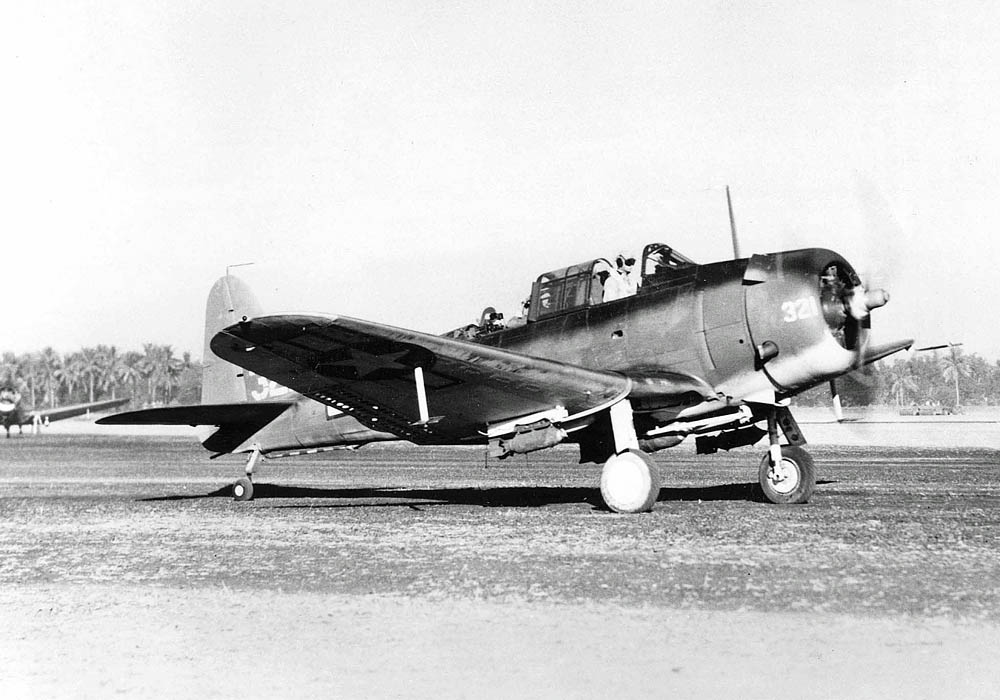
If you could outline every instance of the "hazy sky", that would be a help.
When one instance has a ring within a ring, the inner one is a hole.
[[[0,117],[4,181],[1,214],[7,303],[0,350],[75,349],[103,342],[132,350],[151,340],[200,356],[205,295],[229,264],[256,262],[240,271],[270,311],[327,311],[438,333],[472,321],[487,304],[511,312],[542,271],[623,250],[637,255],[645,242],[665,241],[703,263],[731,255],[723,187],[731,185],[744,254],[817,245],[840,251],[893,293],[891,304],[873,315],[877,338],[915,337],[922,343],[957,341],[993,360],[1000,357],[998,203],[1000,179],[1000,55],[995,36],[1000,10],[995,2],[667,3],[492,3],[170,2],[8,3],[0,27],[4,93]]]

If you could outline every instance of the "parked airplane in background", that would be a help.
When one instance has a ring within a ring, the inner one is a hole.
[[[814,465],[786,401],[798,393],[911,346],[910,339],[874,347],[869,341],[871,311],[889,301],[883,290],[867,289],[849,263],[837,253],[823,249],[803,249],[700,265],[664,244],[649,244],[642,253],[636,294],[606,301],[604,285],[616,267],[602,258],[541,274],[534,283],[525,316],[503,323],[494,312],[479,325],[438,336],[336,315],[310,314],[264,315],[247,285],[228,274],[214,284],[207,303],[202,404],[125,413],[100,420],[105,424],[187,424],[203,426],[202,444],[214,453],[249,453],[244,476],[232,486],[237,501],[253,498],[252,474],[258,458],[394,439],[418,444],[487,445],[500,459],[569,442],[579,445],[581,463],[602,463],[601,492],[607,507],[622,513],[650,510],[660,491],[660,471],[649,454],[694,436],[699,454],[753,444],[766,437],[770,445],[757,470],[764,497],[775,503],[805,503],[815,487]]]
[[[23,425],[32,424],[36,432],[39,425],[46,425],[50,422],[86,414],[98,410],[115,408],[128,402],[129,398],[108,400],[64,406],[48,409],[27,410],[23,408],[21,394],[12,387],[1,387],[0,392],[0,414],[6,433],[6,437],[10,439],[10,429],[16,425],[23,435]]]

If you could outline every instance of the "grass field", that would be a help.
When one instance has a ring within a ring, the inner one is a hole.
[[[0,637],[0,687],[21,696],[209,696],[588,697],[627,693],[757,697],[949,697],[994,697],[998,694],[1000,627],[1000,452],[985,448],[815,447],[820,483],[807,506],[779,507],[751,500],[758,450],[701,458],[684,449],[657,454],[666,482],[652,514],[619,517],[601,508],[595,467],[576,465],[573,450],[557,449],[486,466],[481,450],[389,446],[263,463],[254,503],[233,503],[225,486],[242,471],[238,457],[209,461],[198,445],[178,437],[49,435],[0,443],[0,583],[4,620]]]

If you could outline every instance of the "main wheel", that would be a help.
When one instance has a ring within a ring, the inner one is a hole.
[[[800,447],[782,445],[781,449],[782,457],[780,463],[771,468],[769,453],[765,454],[759,467],[759,482],[764,497],[772,503],[781,504],[793,504],[806,503],[812,495],[815,485],[815,468],[811,455]]]
[[[232,489],[233,499],[236,501],[248,501],[253,499],[253,484],[249,477],[241,477],[233,484]]]
[[[601,478],[601,494],[606,505],[612,510],[619,513],[637,513],[651,510],[659,494],[661,481],[658,467],[650,456],[636,449],[631,449],[609,459],[604,465]]]

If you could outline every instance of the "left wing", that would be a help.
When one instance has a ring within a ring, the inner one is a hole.
[[[628,396],[632,381],[616,373],[593,370],[456,339],[436,336],[346,317],[297,314],[259,317],[224,328],[211,339],[211,350],[224,360],[251,371],[352,416],[373,429],[385,431],[416,443],[483,442],[488,432],[491,437],[514,432],[516,425],[547,419],[571,429],[585,425],[597,413]]]

